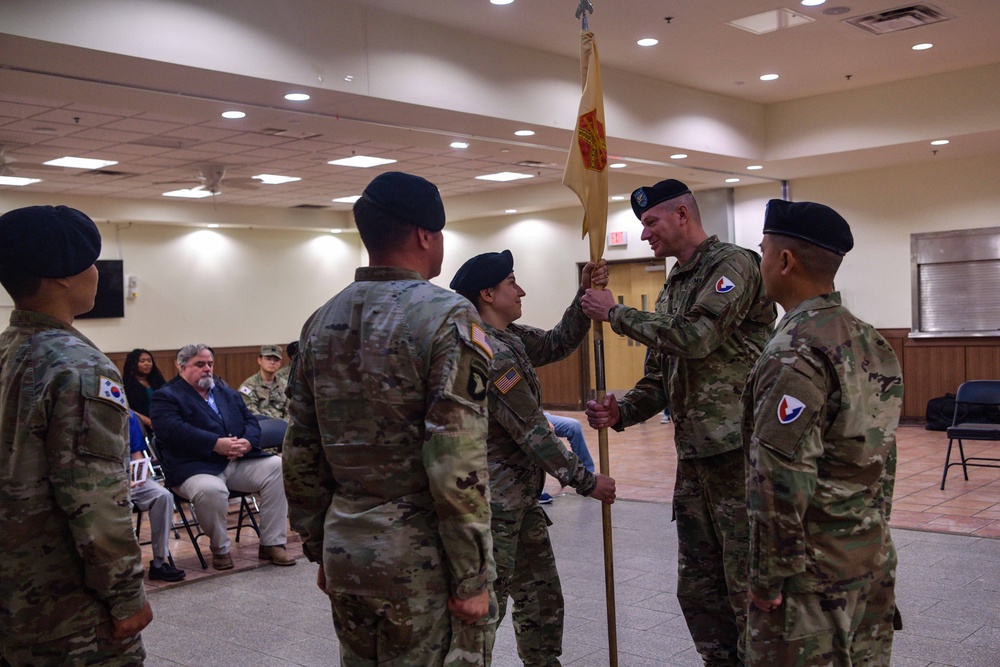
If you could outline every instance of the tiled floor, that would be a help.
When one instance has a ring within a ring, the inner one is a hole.
[[[338,664],[338,647],[326,598],[315,587],[316,565],[302,561],[292,568],[263,567],[153,593],[151,599],[156,618],[143,634],[149,657],[146,664],[153,667],[259,667],[328,666]],[[896,529],[894,536],[899,555],[897,595],[905,627],[894,639],[892,667],[996,667],[1000,661],[1000,540]],[[695,667],[700,664],[676,602],[676,539],[667,504],[620,501],[612,509],[618,657],[621,667]],[[562,664],[571,667],[596,667],[609,664],[600,503],[571,494],[546,507],[554,523],[550,529],[566,600],[565,636]],[[509,616],[499,630],[493,667],[519,666]]]
[[[893,667],[997,667],[1000,663],[1000,479],[999,469],[970,468],[970,481],[963,480],[960,468],[952,468],[945,492],[938,490],[947,440],[942,433],[924,431],[923,427],[905,426],[899,430],[899,463],[892,523],[900,558],[897,594],[907,628],[895,637]],[[185,532],[170,544],[176,563],[189,574],[182,584],[150,584],[156,620],[144,633],[151,665],[282,665],[337,665],[338,648],[326,601],[314,586],[315,566],[302,559],[292,568],[278,568],[257,560],[257,537],[247,531],[232,547],[236,570],[224,573],[201,569]],[[669,519],[674,470],[673,426],[655,419],[621,433],[609,432],[611,472],[616,477],[619,501],[613,510],[619,665],[694,667],[700,665],[675,602],[676,536]],[[608,664],[600,504],[569,492],[546,507],[555,522],[551,530],[566,598],[566,634],[562,663],[576,667]],[[509,618],[501,628],[493,664],[498,667],[519,665]],[[597,432],[584,430],[596,461]],[[290,533],[289,550],[301,554],[298,540]],[[546,490],[559,494],[558,483],[550,479]],[[967,454],[988,448],[970,444]],[[558,413],[584,420],[583,413]]]

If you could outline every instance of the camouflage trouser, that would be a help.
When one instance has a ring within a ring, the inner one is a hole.
[[[411,667],[416,664],[431,667],[484,667],[488,665],[486,644],[488,628],[492,627],[491,614],[476,624],[466,624],[451,616],[447,609],[448,595],[413,596],[406,598],[384,598],[335,593],[330,594],[334,625],[341,644],[341,667]]]
[[[559,666],[562,643],[564,608],[562,591],[547,529],[548,519],[541,507],[536,503],[527,508],[509,511],[492,508],[492,530],[497,576],[494,586],[499,607],[499,615],[488,642],[491,654],[495,637],[495,629],[504,618],[508,595],[513,599],[512,619],[515,630],[518,652],[523,664],[529,667],[542,666]]]
[[[5,643],[0,647],[0,664],[4,667],[80,667],[97,665],[111,667],[123,667],[143,664],[146,655],[139,633],[123,640],[113,639],[111,635],[112,627],[110,622],[106,622],[78,634],[31,645],[20,645]]]
[[[745,502],[744,456],[741,449],[709,457],[678,460],[673,502],[678,536],[678,599],[696,647],[707,666],[733,666],[742,665],[747,603],[747,567],[749,528]]]
[[[750,605],[748,624],[747,665],[758,667],[777,665],[796,667],[830,666],[835,667],[890,667],[895,609],[894,584],[896,558],[892,549],[889,562],[891,568],[886,574],[864,581],[859,587],[844,591],[796,591],[794,579],[786,582],[781,606],[770,612],[763,612]]]

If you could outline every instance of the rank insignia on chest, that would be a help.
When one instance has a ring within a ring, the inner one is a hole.
[[[783,396],[777,407],[777,415],[778,419],[781,424],[789,424],[795,421],[804,412],[805,404],[793,397],[788,395]]]
[[[494,384],[501,393],[504,394],[508,393],[522,378],[522,377],[515,367],[511,367],[506,373],[495,381]]]
[[[471,324],[471,340],[484,351],[491,360],[493,357],[493,352],[486,333],[482,328],[475,324]]]
[[[128,402],[122,385],[105,376],[100,376],[99,397],[103,399],[119,405],[128,409]]]

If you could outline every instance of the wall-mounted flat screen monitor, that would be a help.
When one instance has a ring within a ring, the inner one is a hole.
[[[77,319],[118,318],[124,317],[124,283],[123,260],[97,260],[95,264],[99,273],[97,292],[94,309],[84,314],[77,316]]]

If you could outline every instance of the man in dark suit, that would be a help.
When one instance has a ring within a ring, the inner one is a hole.
[[[257,494],[260,501],[260,537],[259,558],[280,565],[295,565],[295,559],[286,552],[287,503],[283,485],[281,459],[260,450],[261,430],[256,418],[249,412],[239,394],[214,378],[214,354],[205,344],[189,344],[177,353],[179,375],[152,394],[151,415],[167,484],[193,503],[202,530],[209,536],[214,569],[222,570],[233,568],[226,522],[230,490]]]

